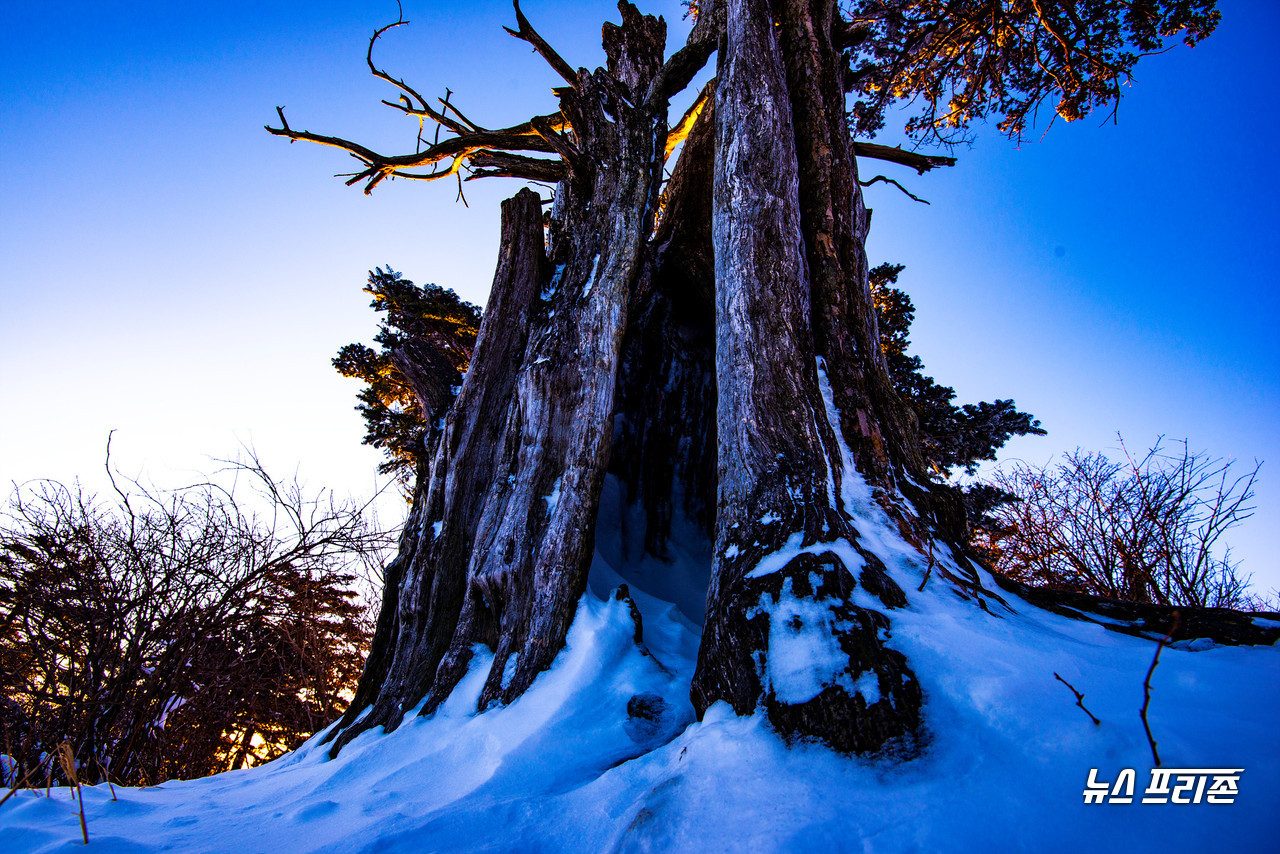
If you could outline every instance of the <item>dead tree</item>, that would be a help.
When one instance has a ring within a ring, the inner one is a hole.
[[[868,224],[855,155],[925,170],[954,161],[851,140],[844,94],[856,85],[849,50],[876,32],[874,22],[841,18],[834,0],[717,0],[701,4],[688,44],[664,60],[666,25],[622,0],[621,23],[603,25],[606,68],[576,70],[540,37],[515,3],[515,30],[563,79],[557,111],[499,131],[480,127],[446,99],[436,107],[372,62],[379,29],[370,41],[368,67],[402,92],[392,107],[446,130],[446,138],[407,155],[385,156],[345,139],[293,130],[283,119],[272,134],[344,148],[362,164],[349,181],[371,190],[387,177],[422,179],[505,176],[558,184],[546,224],[537,194],[525,188],[503,204],[499,262],[470,367],[431,442],[397,557],[388,568],[382,612],[358,694],[337,728],[334,749],[373,725],[394,728],[412,707],[432,714],[465,674],[476,642],[495,650],[479,706],[516,699],[558,654],[586,584],[602,482],[611,470],[646,512],[645,549],[662,557],[674,514],[698,521],[715,544],[704,634],[692,693],[699,714],[721,699],[743,714],[762,707],[784,737],[819,737],[840,750],[866,752],[911,743],[920,723],[921,692],[903,655],[886,646],[887,612],[908,602],[876,557],[860,545],[860,525],[889,524],[931,556],[935,539],[957,545],[965,535],[964,511],[948,492],[930,486],[912,412],[894,393],[879,346],[864,249]],[[818,671],[785,680],[771,665],[771,652],[806,632],[832,653]],[[672,124],[667,107],[715,52],[719,71],[687,114]],[[977,578],[956,546],[960,572],[936,571],[963,590],[977,591]],[[682,141],[682,152],[663,193],[663,165]],[[883,607],[854,605],[858,584]]]
[[[432,109],[411,87],[376,69],[370,56],[370,68],[405,92],[399,108],[439,123],[455,135],[412,156],[384,157],[351,142],[294,131],[283,124],[273,133],[343,147],[362,160],[367,192],[386,176],[445,177],[468,165],[475,177],[499,175],[560,181],[545,248],[540,198],[527,189],[503,205],[501,258],[467,378],[446,416],[388,581],[383,611],[360,691],[344,725],[370,703],[373,710],[344,732],[337,745],[369,725],[396,726],[404,713],[426,697],[425,712],[435,709],[466,671],[474,642],[484,642],[496,651],[494,666],[481,696],[481,706],[518,697],[558,653],[586,583],[599,496],[613,443],[613,412],[629,303],[646,266],[669,139],[667,107],[671,94],[684,88],[714,50],[714,34],[696,38],[664,63],[665,23],[623,3],[621,25],[605,24],[606,69],[575,70],[544,41],[516,6],[516,36],[528,42],[568,84],[557,90],[561,112],[496,132],[479,128],[451,106]],[[554,152],[555,160],[516,152]]]

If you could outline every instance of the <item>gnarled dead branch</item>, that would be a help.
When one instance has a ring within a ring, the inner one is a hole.
[[[913,168],[920,174],[941,166],[955,166],[956,158],[938,155],[928,155],[906,150],[902,148],[866,142],[854,141],[852,145],[855,156],[887,161]]]
[[[930,204],[927,200],[917,197],[897,181],[889,178],[883,175],[878,175],[867,181],[859,181],[860,186],[867,187],[880,182],[888,183],[896,187],[910,198],[918,202],[925,204]]]
[[[511,35],[532,45],[537,53],[571,86],[577,85],[578,75],[573,69],[536,31],[530,24],[520,8],[518,0],[513,0],[514,10],[517,18],[518,30],[503,27]]]
[[[435,142],[409,155],[385,155],[350,140],[291,128],[279,106],[280,127],[265,126],[271,134],[339,148],[354,156],[365,168],[346,177],[348,186],[364,181],[367,195],[384,179],[391,177],[428,181],[458,175],[464,170],[472,172],[468,178],[498,176],[557,182],[565,173],[564,164],[551,159],[514,155],[509,152],[532,152],[556,154],[568,160],[569,144],[560,134],[569,125],[561,113],[538,116],[519,124],[496,130],[487,129],[468,118],[447,96],[439,100],[440,109],[434,108],[415,88],[376,65],[373,58],[374,45],[385,32],[408,23],[402,18],[373,32],[365,59],[372,74],[396,87],[400,92],[399,100],[382,102],[422,122],[429,119],[452,136],[440,141],[438,129]],[[515,3],[519,30],[507,30],[515,36],[531,43],[561,76],[573,85],[577,77],[564,60],[538,35]],[[418,140],[423,141],[420,126]]]
[[[523,123],[492,131],[471,120],[450,99],[451,91],[434,108],[416,88],[376,65],[372,54],[378,39],[391,29],[410,23],[402,18],[375,31],[371,37],[365,59],[371,74],[401,91],[396,101],[384,99],[382,103],[418,120],[417,149],[413,154],[385,155],[348,139],[290,128],[282,107],[277,107],[280,127],[266,126],[267,132],[293,140],[303,140],[344,150],[363,165],[359,171],[342,175],[350,186],[364,181],[364,192],[369,195],[378,184],[390,177],[427,181],[467,174],[466,180],[487,177],[509,177],[553,183],[564,179],[579,157],[569,120],[563,112],[537,116]],[[704,65],[718,43],[718,34],[709,21],[700,22],[688,44],[664,63],[644,93],[651,106],[683,89]],[[563,101],[580,84],[579,74],[539,35],[522,12],[518,0],[513,3],[518,27],[506,31],[531,46],[570,85],[553,90]],[[707,87],[681,123],[668,135],[667,154],[682,140],[712,90]],[[428,119],[437,126],[435,141],[423,148],[422,124]],[[530,152],[557,155],[553,158],[532,157],[512,152]],[[453,136],[440,140],[440,128]]]

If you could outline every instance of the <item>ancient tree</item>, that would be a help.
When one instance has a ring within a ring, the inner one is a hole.
[[[894,97],[916,97],[924,106],[918,126],[938,136],[989,113],[1004,115],[1013,134],[1050,94],[1067,120],[1109,102],[1139,53],[1183,29],[1191,41],[1213,29],[1212,3],[1154,1],[1116,10],[1101,2],[1027,3],[857,2],[838,8],[835,0],[734,0],[700,3],[688,43],[667,57],[665,23],[623,0],[620,23],[603,26],[606,68],[576,69],[539,35],[516,3],[514,37],[527,41],[563,80],[557,111],[497,131],[477,124],[446,98],[433,104],[374,63],[375,33],[367,57],[371,72],[399,89],[398,111],[440,125],[446,137],[406,155],[385,156],[347,139],[292,129],[281,112],[272,134],[339,147],[362,164],[349,181],[371,191],[387,177],[428,180],[505,176],[556,184],[551,211],[531,188],[503,202],[501,248],[493,285],[465,377],[454,397],[449,372],[404,370],[431,425],[397,559],[387,567],[382,610],[358,693],[338,728],[333,750],[372,725],[394,728],[411,708],[431,715],[466,673],[476,642],[495,651],[480,707],[517,698],[559,653],[587,579],[605,473],[615,474],[646,513],[645,548],[661,557],[677,513],[700,524],[715,544],[705,626],[691,697],[699,714],[720,699],[742,714],[761,708],[784,737],[818,737],[842,751],[910,750],[920,722],[921,693],[906,658],[885,641],[893,610],[908,598],[862,541],[867,524],[890,524],[925,556],[947,549],[956,560],[930,571],[979,601],[986,595],[964,554],[965,515],[957,496],[931,479],[912,411],[895,392],[881,350],[864,249],[869,221],[857,161],[871,157],[924,171],[952,160],[853,140],[872,131]],[[807,632],[828,651],[823,667],[798,679],[775,679],[770,651]],[[717,73],[686,114],[669,117],[669,104],[715,54]],[[681,153],[664,184],[664,166],[678,148]]]

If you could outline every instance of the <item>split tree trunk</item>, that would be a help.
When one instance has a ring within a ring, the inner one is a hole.
[[[528,189],[503,206],[502,256],[471,364],[436,445],[427,486],[420,488],[388,586],[396,576],[395,612],[386,599],[370,661],[335,748],[371,725],[397,726],[403,714],[425,698],[424,714],[435,710],[467,671],[475,642],[494,648],[495,661],[481,694],[480,707],[517,698],[559,652],[586,582],[594,544],[594,522],[612,442],[615,389],[630,297],[638,281],[657,205],[666,139],[666,97],[650,92],[663,65],[665,23],[622,3],[622,25],[604,25],[608,68],[577,72],[572,86],[557,91],[572,135],[534,125],[568,165],[550,219],[550,261],[543,260],[540,202]]]
[[[876,500],[911,541],[963,538],[963,515],[956,504],[928,487],[912,412],[893,392],[879,347],[864,250],[867,222],[845,120],[834,0],[732,0],[704,4],[689,47],[663,65],[665,24],[621,2],[622,25],[604,25],[608,69],[572,73],[553,51],[549,60],[572,85],[559,91],[567,132],[532,124],[565,164],[544,250],[540,199],[527,189],[503,204],[502,250],[469,372],[431,441],[397,559],[387,568],[384,599],[368,663],[333,750],[372,725],[392,728],[420,701],[425,714],[437,709],[468,669],[476,642],[495,650],[479,706],[516,699],[559,652],[586,582],[603,477],[612,470],[646,512],[645,550],[663,558],[674,514],[683,513],[714,535],[715,557],[692,700],[699,714],[721,699],[743,715],[761,707],[785,737],[817,737],[843,751],[909,750],[920,724],[921,692],[903,655],[885,646],[890,610],[908,601],[875,556],[860,546],[847,472],[869,484]],[[694,123],[662,204],[660,197],[668,100],[716,47],[720,54],[714,100]],[[855,605],[859,585],[883,607]]]
[[[649,244],[646,262],[630,298],[629,319],[618,383],[615,423],[617,427],[610,469],[627,487],[627,501],[644,509],[644,551],[660,559],[667,558],[673,519],[680,514],[703,530],[708,539],[714,537],[716,494],[715,264],[711,230],[715,129],[713,104],[708,98],[684,143],[683,152],[668,183],[661,221]]]

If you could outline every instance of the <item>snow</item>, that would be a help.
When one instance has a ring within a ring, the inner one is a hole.
[[[433,718],[409,716],[396,732],[366,731],[331,761],[315,738],[297,752],[261,768],[144,789],[94,787],[83,790],[92,849],[107,852],[501,852],[864,851],[868,852],[1273,851],[1280,829],[1275,803],[1280,787],[1280,649],[1189,642],[1167,647],[1152,678],[1151,727],[1166,768],[1243,768],[1234,804],[1085,804],[1083,794],[1090,777],[1109,784],[1133,768],[1139,795],[1150,779],[1151,753],[1138,713],[1155,642],[1047,612],[1002,592],[1012,609],[987,614],[937,575],[918,593],[925,563],[885,522],[861,478],[846,470],[841,491],[863,534],[859,544],[875,553],[910,596],[909,607],[892,611],[892,646],[906,654],[925,694],[923,752],[911,761],[840,756],[817,744],[783,744],[760,714],[740,718],[720,703],[697,722],[688,695],[697,652],[712,546],[676,514],[669,562],[643,555],[643,513],[624,504],[624,487],[611,477],[605,483],[591,576],[563,652],[520,699],[478,715],[473,711],[494,656],[478,646],[470,672]],[[846,674],[820,633],[786,628],[834,619],[823,603],[794,597],[788,587],[761,605],[800,620],[770,620],[770,681],[783,698],[796,702],[834,681],[862,694],[869,704],[880,697],[874,673]],[[0,808],[0,850],[49,853],[79,846],[78,813],[66,789],[18,793]],[[629,604],[611,596],[625,582],[643,617],[644,650],[635,644]],[[1084,693],[1084,705],[1103,722],[1093,725],[1055,673]],[[826,544],[850,562],[848,543]],[[952,558],[939,547],[934,558],[945,566]]]
[[[746,615],[750,618],[761,612],[769,613],[767,680],[777,698],[786,704],[801,704],[813,699],[828,685],[837,684],[852,692],[855,688],[846,671],[849,657],[842,651],[834,630],[837,621],[832,610],[833,601],[797,597],[792,592],[792,579],[786,578],[777,600],[766,592],[755,609]]]
[[[600,273],[600,255],[597,253],[594,257],[591,266],[592,271],[590,276],[584,284],[581,294],[582,300],[588,298]]]
[[[510,655],[507,659],[504,666],[501,681],[501,685],[504,689],[508,687],[513,679],[518,665],[519,653],[517,652]]]
[[[781,548],[765,556],[745,575],[749,578],[755,578],[771,574],[780,570],[799,554],[833,552],[839,556],[849,570],[856,574],[865,564],[865,560],[852,546],[847,540],[841,539],[802,546],[803,534],[799,532],[791,534]],[[876,602],[858,603],[866,607],[884,607]]]
[[[552,492],[542,498],[547,503],[547,513],[549,517],[554,515],[556,509],[559,503],[561,492],[561,486],[562,478],[557,478],[552,487]]]
[[[853,683],[852,688],[852,693],[862,695],[868,707],[880,701],[881,697],[878,678],[873,671],[863,671]]]
[[[6,754],[0,754],[0,786],[8,787],[15,785],[19,782],[19,770],[18,765],[11,757]]]
[[[167,722],[167,718],[178,709],[187,702],[187,698],[174,695],[170,697],[163,706],[159,715],[151,724],[152,728],[163,730]]]
[[[549,301],[554,297],[558,290],[565,268],[565,264],[560,264],[555,267],[552,276],[548,284],[540,293],[540,298],[544,301]]]

